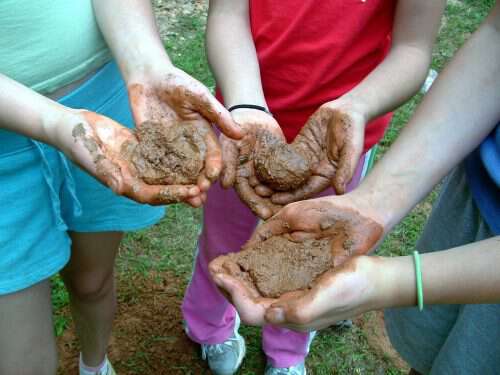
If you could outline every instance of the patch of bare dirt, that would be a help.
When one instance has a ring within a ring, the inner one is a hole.
[[[161,375],[192,374],[209,374],[208,368],[200,358],[199,347],[188,339],[183,330],[180,308],[185,282],[168,273],[146,276],[124,276],[118,282],[118,312],[114,322],[113,334],[108,355],[117,373],[121,375],[131,375],[150,374]],[[78,374],[78,360],[79,350],[73,326],[58,338],[60,368],[59,375],[69,375]]]
[[[386,331],[383,313],[382,310],[365,314],[355,320],[355,324],[362,329],[366,336],[369,344],[381,357],[386,357],[397,367],[407,372],[411,369],[410,368],[407,363],[403,360],[392,346]]]

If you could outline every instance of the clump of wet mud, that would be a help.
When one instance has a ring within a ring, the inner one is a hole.
[[[254,166],[257,179],[276,191],[286,191],[293,190],[301,186],[312,173],[311,169],[312,159],[296,144],[288,144],[269,132],[263,132],[258,135],[259,149],[254,156]]]
[[[123,151],[136,167],[139,176],[145,183],[152,184],[172,185],[179,184],[196,184],[198,177],[203,169],[206,151],[206,145],[203,136],[196,125],[188,122],[177,125],[169,126],[147,120],[139,126],[136,135],[139,141],[137,144],[126,144]]]
[[[224,271],[240,280],[252,289],[256,289],[263,297],[279,298],[283,293],[310,288],[314,282],[320,275],[334,267],[334,257],[332,251],[330,239],[308,240],[301,242],[293,242],[282,236],[274,236],[253,246],[244,248],[242,251],[222,256],[221,266]]]

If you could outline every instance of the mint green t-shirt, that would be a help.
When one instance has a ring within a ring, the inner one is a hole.
[[[87,74],[110,60],[110,52],[99,30],[94,15],[91,0],[0,0],[0,72],[5,75],[43,94],[48,94],[83,77]]]

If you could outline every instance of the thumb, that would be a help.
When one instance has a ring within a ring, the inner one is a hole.
[[[285,314],[285,313],[282,307],[270,307],[266,312],[265,316],[265,320],[269,323],[274,325],[278,325],[286,323]]]
[[[233,120],[231,115],[217,99],[207,92],[196,96],[197,102],[197,111],[208,120],[216,125],[224,135],[232,139],[241,139],[244,135],[243,129]]]
[[[236,144],[222,135],[221,140],[222,157],[223,167],[221,177],[221,183],[222,187],[226,189],[234,185],[235,180],[236,176],[236,171],[238,154],[238,150]]]
[[[356,126],[353,122],[350,116],[339,111],[334,111],[328,124],[327,133],[327,151],[328,157],[331,163],[337,166],[335,174],[333,178],[333,186],[338,195],[345,193],[347,185],[351,180],[356,170],[357,165],[361,156],[364,140],[364,126]]]

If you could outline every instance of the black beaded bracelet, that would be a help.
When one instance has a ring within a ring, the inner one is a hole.
[[[262,111],[267,113],[270,114],[270,113],[267,108],[266,108],[262,106],[250,104],[240,104],[232,106],[227,110],[230,112],[236,109],[254,109]]]

